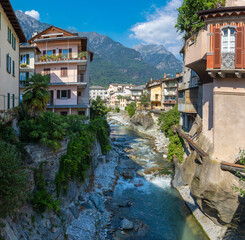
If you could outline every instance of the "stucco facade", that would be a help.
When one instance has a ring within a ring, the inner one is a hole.
[[[71,33],[59,28],[51,26],[38,35],[33,37],[30,41],[32,45],[40,49],[40,54],[37,55],[35,59],[35,72],[44,75],[48,75],[50,78],[50,91],[51,97],[50,102],[47,107],[48,109],[58,113],[62,113],[63,115],[74,114],[85,115],[78,109],[85,109],[87,117],[89,115],[90,101],[89,96],[90,78],[90,63],[93,57],[92,53],[87,51],[87,38],[80,37],[76,34]]]
[[[6,117],[8,110],[19,105],[19,44],[26,41],[22,30],[16,17],[14,12],[6,11],[0,3],[0,15],[1,19],[0,34],[0,118]],[[13,22],[16,25],[13,28]],[[15,32],[18,30],[18,33]]]

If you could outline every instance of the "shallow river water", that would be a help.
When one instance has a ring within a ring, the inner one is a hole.
[[[129,232],[128,235],[122,235],[118,229],[117,233],[118,239],[143,239],[162,240],[166,239],[171,240],[197,240],[208,239],[199,224],[197,223],[177,191],[171,187],[171,174],[173,170],[172,166],[168,161],[163,159],[161,154],[154,151],[152,139],[133,130],[128,127],[118,125],[114,122],[111,122],[111,137],[114,138],[116,144],[121,150],[120,162],[118,167],[119,177],[112,199],[111,208],[114,214],[112,222],[112,228],[117,230],[120,226],[121,219],[126,218],[135,224],[144,223],[141,231]],[[133,177],[126,179],[122,176],[124,171],[133,173]],[[130,203],[130,207],[118,207],[126,202]],[[112,239],[113,233],[107,238]]]

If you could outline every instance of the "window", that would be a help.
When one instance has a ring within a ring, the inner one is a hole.
[[[57,90],[57,99],[67,99],[71,98],[71,90]]]
[[[155,94],[155,100],[158,100],[159,96],[159,94]]]
[[[44,68],[44,75],[46,76],[50,76],[50,68]]]
[[[25,81],[26,79],[26,73],[20,73],[20,81]]]
[[[49,50],[48,52],[47,50],[47,56],[49,56],[53,55],[53,50]]]
[[[8,25],[8,30],[7,39],[10,44],[11,42],[11,33],[12,35],[11,30]]]
[[[29,54],[24,54],[26,55],[21,55],[20,58],[21,61],[19,62],[22,64],[27,64],[27,66],[30,62],[29,57],[30,59]]]
[[[227,27],[223,29],[221,35],[222,33],[222,44],[221,48],[222,53],[228,53],[226,52],[235,53],[235,51],[236,31],[234,27]]]
[[[67,111],[63,111],[59,113],[62,115],[63,116],[67,116]]]
[[[10,109],[10,93],[8,93],[7,104],[8,109]]]
[[[81,96],[81,92],[79,90],[78,95],[79,96]]]
[[[15,105],[15,95],[13,93],[12,98],[12,106],[14,109]]]
[[[85,115],[85,111],[78,111],[78,115],[86,116]]]
[[[61,77],[67,77],[67,67],[63,67],[62,69],[61,67]]]
[[[11,56],[10,58],[9,54],[7,54],[6,59],[7,63],[6,64],[7,68],[7,72],[10,73],[11,73]]]

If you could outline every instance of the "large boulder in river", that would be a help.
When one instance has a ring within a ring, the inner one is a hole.
[[[131,230],[135,227],[134,226],[133,222],[129,221],[129,220],[125,218],[121,221],[120,226],[123,230]]]
[[[145,130],[146,130],[150,128],[154,125],[154,121],[150,114],[149,114],[137,113],[139,114],[135,114],[131,119],[131,121],[134,125],[139,126],[140,126]]]

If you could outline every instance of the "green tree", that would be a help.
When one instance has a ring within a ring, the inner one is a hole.
[[[27,189],[27,175],[26,171],[21,162],[20,154],[18,152],[15,146],[8,144],[9,143],[0,142],[0,150],[1,148],[0,155],[0,216],[5,217],[10,214],[14,212],[18,207],[20,207],[22,202],[26,199]]]
[[[49,90],[48,89],[49,81],[49,77],[47,76],[43,76],[40,74],[36,74],[33,76],[28,80],[29,86],[26,88],[25,93],[23,96],[23,100],[26,108],[30,114],[32,116],[36,116],[38,112],[40,112],[44,111],[48,102],[50,98]]]
[[[139,100],[139,104],[145,109],[150,105],[150,98],[149,94],[142,94]]]
[[[187,39],[192,33],[196,33],[202,28],[205,26],[204,22],[200,21],[200,20],[197,14],[198,11],[205,10],[213,8],[215,8],[217,3],[219,3],[223,5],[225,5],[225,1],[223,0],[184,0],[181,7],[177,9],[179,13],[178,16],[177,20],[177,24],[175,26],[178,32],[183,33],[185,34],[183,39]]]
[[[135,114],[136,109],[136,105],[135,102],[130,103],[127,107],[126,105],[125,109],[128,113],[131,119]]]
[[[101,96],[97,96],[96,100],[92,100],[91,118],[92,119],[94,119],[98,117],[105,117],[107,114],[109,110],[106,105],[100,97]]]

